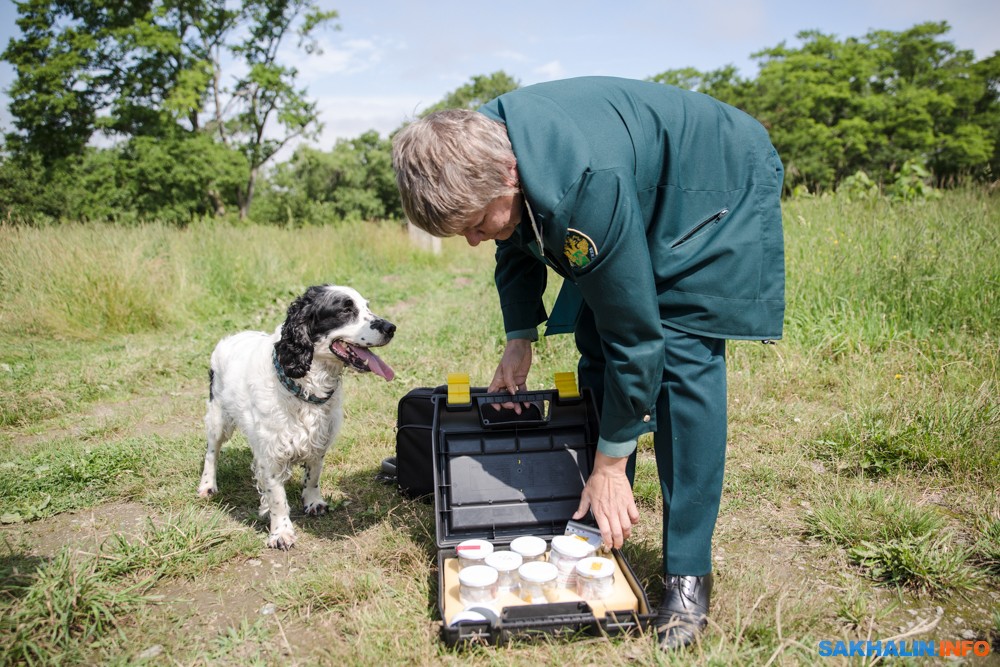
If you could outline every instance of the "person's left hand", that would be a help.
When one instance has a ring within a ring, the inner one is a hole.
[[[639,514],[626,471],[628,457],[612,458],[597,451],[593,470],[582,493],[580,504],[572,519],[577,520],[585,516],[588,509],[591,511],[601,532],[603,544],[619,549],[630,535],[632,527],[639,522]]]

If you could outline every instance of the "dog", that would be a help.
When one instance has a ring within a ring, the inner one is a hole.
[[[360,372],[372,372],[388,381],[394,378],[394,371],[369,349],[389,344],[395,334],[396,325],[371,313],[367,300],[351,287],[322,285],[310,287],[289,306],[286,319],[273,334],[247,330],[222,339],[212,352],[209,373],[209,395],[205,418],[207,449],[198,494],[205,499],[218,492],[216,470],[221,447],[238,427],[246,436],[253,452],[253,470],[260,499],[260,516],[270,515],[270,528],[266,543],[269,548],[289,549],[296,541],[284,486],[297,463],[304,466],[302,499],[305,515],[322,515],[328,510],[320,490],[320,479],[325,453],[335,440],[343,422],[343,372],[347,368]]]

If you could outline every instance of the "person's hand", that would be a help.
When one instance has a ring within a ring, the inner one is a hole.
[[[526,382],[532,360],[531,341],[524,339],[514,339],[507,342],[499,364],[487,391],[493,393],[505,391],[513,395],[518,391],[526,390]],[[521,403],[494,404],[494,408],[498,410],[502,407],[515,410],[516,414],[521,414]]]
[[[619,549],[625,540],[630,536],[632,527],[639,522],[639,514],[626,471],[628,457],[612,458],[597,451],[593,470],[582,492],[580,504],[577,511],[572,518],[576,520],[583,518],[589,509],[592,513],[601,532],[603,544]]]

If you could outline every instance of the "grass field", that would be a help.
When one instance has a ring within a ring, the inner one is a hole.
[[[724,497],[715,540],[716,591],[710,628],[700,645],[670,657],[657,652],[650,637],[522,642],[499,648],[447,649],[438,639],[433,507],[406,499],[373,479],[381,459],[393,453],[396,402],[410,387],[441,384],[449,371],[468,371],[474,383],[488,383],[504,343],[492,280],[492,250],[450,238],[439,256],[414,249],[397,225],[358,224],[296,229],[196,225],[182,230],[157,224],[128,228],[88,225],[0,228],[0,664],[224,665],[871,664],[871,660],[818,657],[819,640],[985,640],[1000,652],[1000,213],[996,194],[955,191],[938,200],[905,204],[837,198],[798,199],[785,204],[788,309],[784,339],[779,344],[729,343],[730,436]],[[265,549],[246,441],[238,436],[222,451],[219,494],[208,502],[195,496],[204,450],[202,427],[208,355],[219,337],[239,329],[274,329],[290,301],[309,284],[350,283],[399,328],[394,342],[380,354],[398,372],[394,382],[356,375],[347,379],[347,419],[339,446],[328,454],[323,487],[332,511],[319,519],[294,514],[300,542],[288,553]],[[636,492],[643,520],[624,550],[655,604],[659,602],[660,503],[651,440],[641,439]],[[572,340],[564,335],[539,342],[530,387],[551,387],[553,372],[576,369]]]

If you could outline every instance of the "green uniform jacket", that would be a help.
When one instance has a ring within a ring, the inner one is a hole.
[[[545,265],[526,210],[513,238],[497,243],[496,281],[507,335],[518,338],[548,318],[542,303],[547,264],[574,285],[594,314],[606,364],[601,436],[608,441],[623,442],[655,429],[654,408],[663,378],[663,325],[712,338],[773,339],[781,337],[784,306],[784,265],[780,202],[783,168],[764,128],[750,115],[707,96],[661,84],[605,77],[587,77],[533,85],[504,94],[481,108],[480,112],[506,124],[524,194],[541,232]]]

